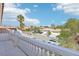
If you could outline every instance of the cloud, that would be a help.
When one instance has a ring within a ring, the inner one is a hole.
[[[57,5],[56,9],[61,10],[62,8],[62,6],[61,5]]]
[[[37,19],[31,19],[27,18],[25,21],[25,25],[27,23],[30,25],[36,25],[40,24],[40,21]]]
[[[6,3],[4,4],[5,8],[15,8],[21,6],[21,4],[17,3],[19,4],[13,3],[15,4],[10,3]]]
[[[33,5],[33,7],[38,7],[38,5]]]
[[[40,24],[40,21],[37,19],[32,19],[26,18],[28,19],[25,19],[24,23],[27,25],[36,25]],[[14,22],[18,20],[15,19],[6,19],[2,21],[7,21]]]
[[[16,6],[16,4],[9,3],[5,3],[4,6],[6,8],[15,8]]]
[[[17,19],[17,15],[19,15],[19,14],[23,15],[25,19],[25,23],[28,23],[26,22],[30,23],[30,22],[35,25],[40,23],[41,22],[37,19],[31,19],[27,17],[27,13],[30,13],[31,11],[29,8],[21,9],[17,7],[21,5],[16,6],[18,5],[17,4],[13,4],[9,3],[10,4],[5,4],[4,11],[3,21],[17,21],[16,17]]]
[[[53,9],[56,10],[61,10],[65,12],[63,13],[68,13],[74,15],[79,15],[79,3],[60,3],[62,4],[57,4],[56,8]]]
[[[4,12],[3,21],[15,21],[17,17],[17,15],[21,14],[22,15],[23,15],[25,19],[26,17],[26,15],[27,11],[23,9],[15,8],[4,8]]]
[[[22,14],[23,15],[27,13],[27,11],[23,9],[19,9],[19,8],[4,8],[4,14],[10,14],[11,15],[11,14],[14,14],[15,16],[19,14]],[[15,14],[16,14],[16,15]]]
[[[29,8],[25,8],[25,10],[29,12],[30,14],[31,12],[31,10]]]
[[[56,11],[56,8],[52,8],[53,11]]]
[[[2,21],[13,21],[11,22],[16,21],[18,20],[15,19],[6,19]]]
[[[18,3],[18,4],[15,5],[18,7],[20,7],[22,5]]]

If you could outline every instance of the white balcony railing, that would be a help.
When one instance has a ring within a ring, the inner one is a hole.
[[[9,39],[11,39],[14,43],[16,47],[17,47],[23,52],[27,55],[30,56],[52,56],[50,55],[55,56],[79,56],[79,52],[77,51],[73,51],[69,49],[65,48],[55,45],[44,42],[33,39],[31,39],[27,37],[25,37],[21,35],[17,35],[16,33],[12,32],[8,32],[9,34]]]

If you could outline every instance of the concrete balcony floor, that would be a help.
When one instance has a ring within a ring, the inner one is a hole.
[[[13,42],[10,40],[2,40],[0,37],[0,56],[25,56],[25,55],[19,48],[15,46]]]

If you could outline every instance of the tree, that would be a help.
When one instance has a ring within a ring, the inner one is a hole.
[[[41,34],[42,33],[40,29],[40,27],[38,27],[34,26],[33,29],[34,33],[40,33]]]
[[[72,18],[68,19],[69,20],[65,23],[64,27],[70,29],[70,32],[72,32],[72,35],[76,35],[79,31],[79,20],[75,18]]]
[[[24,23],[24,17],[22,15],[18,15],[17,18],[18,22],[19,20],[20,25],[19,25],[21,30],[23,30],[25,24]]]
[[[79,31],[79,20],[75,18],[69,18],[71,19],[67,19],[69,20],[63,25],[61,29],[61,33],[60,36],[64,38],[68,37],[72,35],[76,35]]]
[[[75,18],[71,18],[67,20],[67,22],[63,25],[63,29],[62,27],[61,30],[59,37],[58,35],[59,39],[60,37],[59,41],[61,44],[61,46],[63,46],[67,48],[74,48],[74,39],[77,33],[79,33],[79,20]]]

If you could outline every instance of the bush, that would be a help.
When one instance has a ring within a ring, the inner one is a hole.
[[[34,30],[33,34],[34,33],[41,33],[39,34],[43,33],[38,29],[39,30]]]
[[[26,29],[25,31],[30,31],[30,29]]]
[[[47,34],[49,35],[47,36],[51,35],[51,33],[49,30]]]

